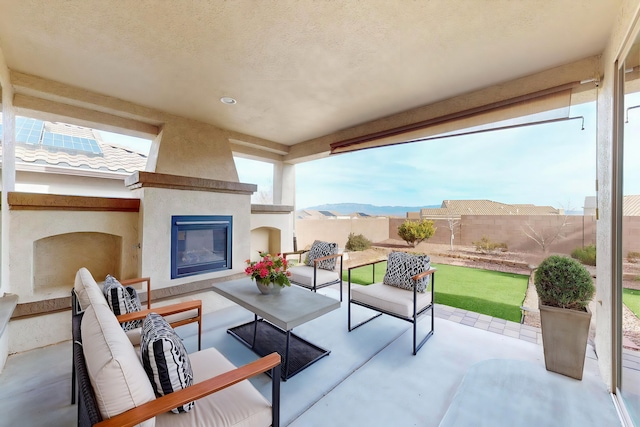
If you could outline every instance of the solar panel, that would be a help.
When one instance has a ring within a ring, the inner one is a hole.
[[[35,145],[41,144],[45,146],[69,150],[82,151],[95,154],[102,154],[102,151],[95,139],[74,136],[51,132],[44,130],[44,122],[36,119],[16,116],[15,121],[15,142],[20,143]],[[0,142],[2,139],[2,124],[0,121]]]
[[[94,139],[83,138],[74,136],[66,135],[45,131],[43,136],[42,143],[43,145],[53,147],[72,150],[84,151],[96,154],[101,154],[101,150],[97,143]]]
[[[16,129],[15,136],[16,134],[15,141],[18,142],[30,144],[39,144],[42,133],[44,122],[40,120],[30,118],[16,117],[15,122]]]

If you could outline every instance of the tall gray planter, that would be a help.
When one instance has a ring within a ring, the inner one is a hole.
[[[587,306],[585,311],[580,311],[548,306],[539,304],[541,320],[543,344],[546,369],[567,376],[580,380],[582,379],[590,323],[592,314]]]

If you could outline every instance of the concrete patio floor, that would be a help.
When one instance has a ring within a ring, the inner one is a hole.
[[[281,418],[283,426],[303,427],[332,425],[337,426],[557,426],[604,427],[620,425],[611,397],[601,380],[594,351],[589,346],[583,380],[579,381],[544,370],[543,352],[535,329],[523,328],[493,319],[443,306],[436,306],[435,333],[416,356],[411,355],[411,324],[385,315],[352,332],[347,332],[347,303],[343,302],[340,309],[298,327],[294,332],[315,344],[331,350],[331,354],[282,384],[281,393]],[[76,406],[70,404],[71,370],[71,341],[10,356],[0,379],[0,426],[71,426],[76,424]],[[252,314],[236,305],[204,316],[203,347],[214,346],[237,366],[258,358],[251,351],[226,332],[228,328],[253,319]],[[196,326],[189,325],[177,328],[189,351],[196,351]],[[266,397],[270,399],[270,378],[262,375],[251,381]],[[353,314],[364,317],[371,312],[358,306]],[[338,290],[324,289],[325,294],[338,298]],[[429,316],[420,321],[426,328]]]

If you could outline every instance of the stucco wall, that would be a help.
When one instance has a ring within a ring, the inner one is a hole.
[[[249,257],[245,258],[255,260],[259,259],[258,250],[267,250],[273,253],[280,253],[293,251],[293,213],[287,214],[252,214],[250,219],[251,229],[251,241]]]
[[[155,159],[155,169],[150,171],[167,174],[203,178],[234,182],[238,182],[238,177],[229,142],[225,132],[214,126],[200,122],[177,117],[173,117],[163,125],[161,135],[152,143],[151,161],[149,165],[153,165]],[[152,158],[157,151],[157,159]]]
[[[75,195],[94,197],[108,197],[129,198],[133,197],[130,190],[125,187],[124,182],[124,176],[120,179],[109,179],[93,177],[82,177],[71,175],[64,175],[49,173],[18,171],[16,178],[16,191],[21,192],[48,194]]]
[[[388,239],[389,218],[385,217],[378,217],[378,218],[338,219],[296,219],[296,231],[297,245],[298,249],[302,249],[309,248],[315,240],[320,240],[338,243],[339,247],[343,250],[347,242],[348,235],[351,233],[363,235],[373,242],[377,242]]]
[[[216,192],[181,190],[158,188],[144,188],[136,191],[141,200],[140,215],[140,240],[141,244],[140,267],[141,276],[151,278],[154,288],[162,288],[200,280],[227,276],[244,271],[244,261],[249,257],[250,247],[250,196]],[[170,252],[171,248],[171,215],[229,215],[233,216],[232,269],[171,280]]]
[[[19,303],[43,300],[58,297],[67,297],[72,287],[75,275],[69,277],[69,281],[47,291],[35,292],[33,284],[34,272],[34,242],[46,237],[75,232],[97,232],[115,235],[122,239],[121,262],[121,272],[115,272],[125,278],[136,277],[137,268],[138,220],[138,213],[118,212],[55,211],[47,210],[10,210],[12,230],[21,230],[10,235],[9,253],[12,279],[8,291],[19,295]],[[63,253],[59,252],[50,255],[57,258],[60,264],[69,263],[73,266],[69,269],[76,270],[82,266],[77,266],[73,253]]]

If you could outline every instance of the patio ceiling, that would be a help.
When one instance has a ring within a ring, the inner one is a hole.
[[[0,48],[12,73],[23,73],[204,122],[274,143],[273,147],[288,146],[323,137],[364,123],[506,82],[602,53],[619,9],[620,0],[540,0],[525,2],[506,0],[451,1],[447,0],[414,1],[382,0],[325,2],[309,1],[209,1],[175,2],[147,0],[123,2],[80,0],[50,3],[34,0],[4,0],[0,6]],[[15,93],[39,96],[36,90],[15,85]],[[237,105],[225,105],[219,101],[224,95],[237,99]]]

